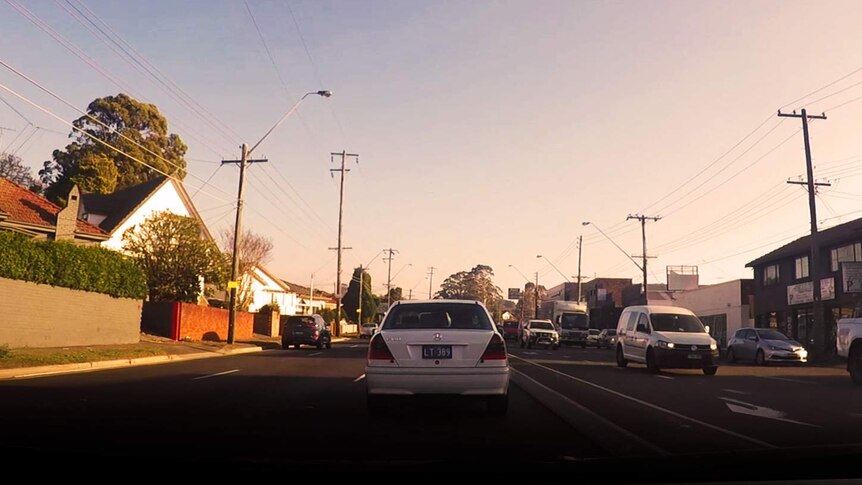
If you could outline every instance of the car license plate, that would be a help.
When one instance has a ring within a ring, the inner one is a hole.
[[[701,355],[697,354],[689,354],[688,357],[688,359],[701,359],[702,357]]]
[[[422,345],[422,355],[423,359],[452,359],[452,345]]]

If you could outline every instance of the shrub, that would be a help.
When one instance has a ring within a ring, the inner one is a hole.
[[[6,357],[10,354],[10,350],[8,346],[6,345],[0,345],[0,358],[4,358]]]
[[[16,233],[0,231],[0,277],[80,290],[107,294],[116,297],[142,299],[147,295],[146,279],[142,270],[131,260],[120,253],[97,246],[85,246],[63,241],[37,241]]]
[[[270,304],[266,304],[262,306],[258,309],[258,313],[265,313],[280,312],[280,307],[278,303],[274,302]]]

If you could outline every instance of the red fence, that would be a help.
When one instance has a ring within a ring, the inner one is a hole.
[[[146,332],[178,340],[186,339],[192,340],[226,341],[227,335],[229,314],[228,310],[188,303],[174,302],[145,302],[142,314],[142,321],[141,328]],[[252,340],[254,324],[254,315],[246,312],[237,312],[235,335],[236,340]]]

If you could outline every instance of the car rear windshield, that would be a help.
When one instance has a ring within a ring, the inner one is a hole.
[[[704,327],[700,321],[696,316],[683,314],[675,314],[653,313],[650,316],[653,329],[657,331],[678,332],[688,332],[701,333],[705,331]]]
[[[757,330],[758,335],[763,339],[768,340],[789,340],[789,338],[783,334],[774,330],[766,330]]]
[[[290,316],[286,321],[286,325],[293,327],[299,326],[300,327],[315,327],[315,321],[313,317],[307,316]]]
[[[551,323],[545,322],[534,322],[531,324],[531,328],[536,329],[550,330],[554,330],[554,329]]]
[[[428,303],[426,304],[408,304],[396,305],[391,309],[382,325],[382,330],[438,329],[459,329],[492,330],[492,324],[485,311],[479,304],[461,303]]]
[[[560,324],[562,329],[585,329],[589,327],[588,319],[586,314],[576,313],[563,313]]]

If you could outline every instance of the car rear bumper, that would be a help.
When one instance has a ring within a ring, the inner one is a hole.
[[[655,349],[656,366],[666,368],[695,368],[712,367],[717,365],[719,355],[718,351],[702,350],[693,351],[676,349],[672,350],[666,349]]]
[[[509,367],[502,367],[431,369],[387,367],[366,367],[366,380],[368,394],[395,395],[433,394],[468,395],[503,395],[507,393],[509,380]]]

